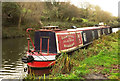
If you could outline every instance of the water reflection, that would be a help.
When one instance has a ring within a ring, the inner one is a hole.
[[[4,78],[2,77],[8,78],[8,74],[9,76],[9,78],[15,76],[14,78],[17,77],[21,77],[22,73],[24,76],[23,68],[24,70],[24,66],[27,66],[23,64],[25,63],[22,63],[21,58],[25,53],[27,49],[26,45],[27,47],[27,42],[26,38],[17,38],[15,39],[3,39],[2,42],[2,70],[0,70],[0,79],[1,77]]]

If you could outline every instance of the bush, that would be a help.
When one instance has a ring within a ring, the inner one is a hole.
[[[19,24],[18,23],[19,16],[21,12],[20,11],[20,7],[16,4],[18,3],[12,2],[6,2],[2,3],[2,15],[3,13],[2,18],[3,22],[2,23],[3,26],[10,26],[8,27],[15,25]]]

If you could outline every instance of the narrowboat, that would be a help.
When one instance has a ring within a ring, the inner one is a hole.
[[[54,65],[57,58],[55,57],[57,56],[61,54],[61,53],[70,52],[80,48],[89,44],[92,43],[93,40],[97,39],[102,35],[107,35],[111,33],[112,33],[112,28],[110,26],[106,26],[90,27],[78,28],[74,27],[74,29],[61,30],[57,28],[59,27],[57,26],[47,26],[43,27],[41,28],[43,29],[35,30],[31,28],[28,28],[26,31],[28,35],[28,39],[27,37],[28,43],[28,47],[27,56],[24,56],[22,59],[22,61],[28,65],[28,73],[35,73],[37,75],[49,74],[51,70],[50,70],[53,65]],[[33,30],[35,34],[34,39],[34,43],[30,36],[29,31],[31,31]],[[30,49],[30,43],[32,44],[32,48],[34,49]]]

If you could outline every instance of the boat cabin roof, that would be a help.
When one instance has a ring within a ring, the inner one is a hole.
[[[91,27],[86,27],[82,28],[70,29],[64,30],[58,29],[58,26],[46,26],[42,27],[42,29],[38,30],[35,31],[46,31],[57,32],[55,33],[60,32],[62,32],[63,33],[67,31],[82,31],[95,29],[106,28],[111,27],[109,26],[103,26],[95,27],[97,26]]]
[[[43,29],[58,29],[58,26],[45,26],[43,27],[41,28]]]
[[[71,29],[67,29],[67,31],[77,31],[77,30],[81,31],[88,30],[97,29],[111,27],[109,26],[100,26],[98,27],[87,27],[81,28]]]

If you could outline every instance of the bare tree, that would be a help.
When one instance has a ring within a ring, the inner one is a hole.
[[[33,19],[35,23],[36,22],[39,23],[41,15],[42,15],[42,12],[44,8],[44,3],[42,2],[18,2],[18,4],[21,8],[21,13],[19,19],[18,28],[19,30],[21,25],[22,19],[26,19],[24,18],[29,19]]]

